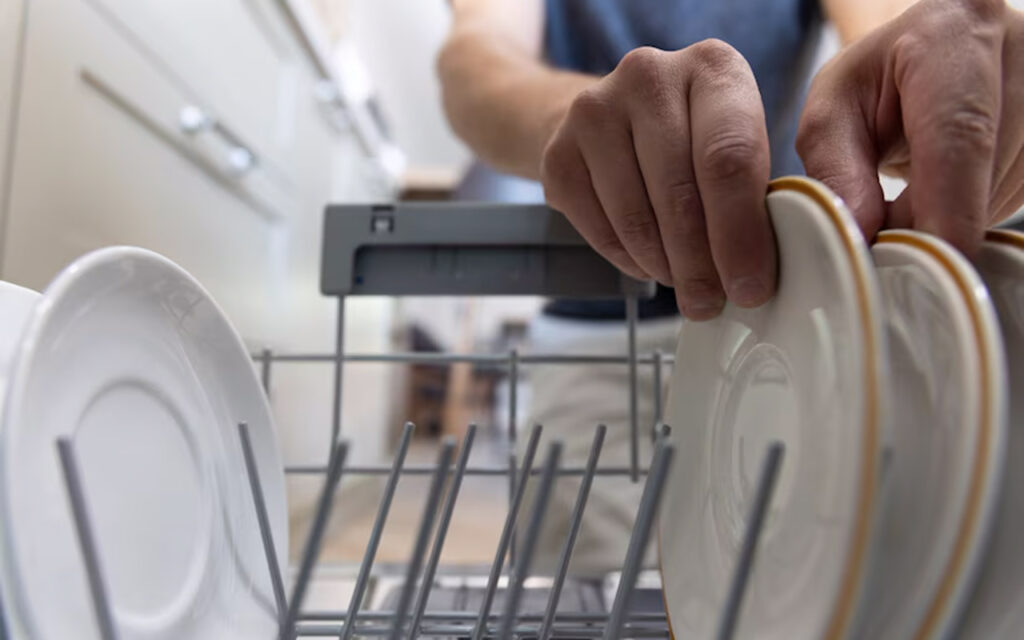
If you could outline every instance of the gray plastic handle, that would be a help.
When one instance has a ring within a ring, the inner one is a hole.
[[[579,298],[620,298],[631,294],[643,298],[654,296],[655,284],[627,277],[593,250],[559,212],[542,205],[523,205],[413,202],[382,205],[334,205],[326,208],[322,255],[321,290],[325,295],[534,295]]]

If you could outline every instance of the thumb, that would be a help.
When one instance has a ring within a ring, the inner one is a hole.
[[[858,106],[831,93],[829,89],[813,87],[800,121],[797,138],[797,149],[808,175],[822,182],[845,201],[866,239],[870,242],[880,229],[885,218],[885,200],[878,176],[878,155],[863,114]]]

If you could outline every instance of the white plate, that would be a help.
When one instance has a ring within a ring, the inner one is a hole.
[[[1024,234],[1004,230],[990,231],[975,261],[976,266],[986,284],[998,314],[1004,339],[1009,378],[1009,420],[1005,446],[1005,471],[988,551],[980,569],[974,593],[962,621],[961,636],[965,638],[1017,638],[1024,627],[1024,554],[1020,551],[1024,538]]]
[[[773,181],[767,200],[779,250],[780,279],[776,297],[756,310],[728,306],[713,322],[685,323],[680,335],[666,416],[677,451],[659,522],[661,567],[670,626],[676,640],[713,638],[734,567],[767,445],[777,439],[787,446],[742,609],[736,637],[769,640],[840,638],[848,634],[863,586],[863,569],[870,551],[883,439],[884,375],[885,351],[878,290],[866,245],[845,206],[822,185],[802,177]]]
[[[83,472],[84,489],[121,639],[227,640],[272,637],[276,626],[273,599],[235,425],[244,420],[250,425],[280,562],[284,565],[288,540],[283,477],[268,409],[245,348],[217,306],[197,282],[177,266],[156,254],[133,248],[112,248],[91,253],[72,264],[50,285],[32,311],[10,378],[0,431],[0,553],[6,612],[16,639],[99,638],[55,445],[58,436],[72,436]]]
[[[883,297],[890,355],[891,407],[891,442],[883,475],[884,506],[881,512],[875,563],[865,601],[863,624],[858,636],[875,640],[898,640],[948,637],[967,596],[984,547],[1000,474],[1005,428],[1006,379],[1001,336],[989,297],[975,269],[947,243],[918,231],[883,231],[872,249]]]

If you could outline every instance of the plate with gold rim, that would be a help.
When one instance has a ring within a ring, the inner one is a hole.
[[[948,638],[968,596],[985,545],[1000,476],[1005,428],[1006,381],[1002,339],[992,302],[976,270],[959,252],[939,238],[912,230],[882,231],[872,250],[883,298],[891,384],[890,441],[883,478],[883,503],[874,560],[858,636],[880,640]]]
[[[711,638],[716,630],[745,529],[760,470],[769,443],[779,440],[786,449],[767,515],[740,616],[736,637],[769,640],[848,637],[859,607],[877,510],[878,481],[886,435],[883,420],[887,403],[886,346],[881,320],[881,301],[868,249],[848,209],[825,186],[806,178],[784,178],[772,182],[766,202],[778,245],[779,281],[776,297],[756,310],[727,305],[719,318],[706,322],[688,322],[681,328],[665,417],[677,452],[658,524],[661,575],[671,630],[675,640]]]
[[[1024,626],[1024,556],[1020,552],[1020,542],[1024,536],[1024,233],[1001,229],[988,232],[974,263],[986,285],[997,312],[1004,340],[1008,379],[1008,421],[1005,445],[1004,473],[994,517],[987,552],[979,570],[975,587],[959,628],[961,636],[967,638],[1015,638]]]

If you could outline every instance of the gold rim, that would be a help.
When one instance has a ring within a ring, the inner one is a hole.
[[[993,229],[987,231],[985,235],[985,240],[1001,244],[1009,245],[1024,250],[1024,233],[1017,231],[1005,229]]]
[[[878,481],[880,426],[877,348],[866,348],[865,355],[866,382],[864,404],[867,409],[864,432],[860,490],[857,500],[857,508],[853,543],[847,553],[839,595],[831,613],[824,638],[828,640],[837,640],[842,638],[851,621],[863,578],[865,561],[869,546]],[[864,346],[876,346],[878,338],[875,329],[869,279],[872,272],[857,249],[860,238],[852,234],[844,219],[846,214],[841,211],[835,197],[816,182],[803,177],[791,176],[774,179],[769,183],[767,192],[794,191],[808,197],[826,212],[840,236],[848,257],[852,262]],[[671,639],[675,640],[664,587],[662,593]],[[658,530],[659,572],[664,577],[661,549],[660,526]]]
[[[913,637],[922,640],[933,636],[940,621],[947,609],[954,590],[964,571],[972,540],[976,537],[985,494],[987,462],[989,457],[992,437],[992,414],[989,400],[991,384],[988,373],[992,365],[983,334],[982,312],[963,273],[945,253],[930,241],[914,234],[896,230],[879,233],[877,244],[905,244],[925,252],[937,260],[950,275],[966,303],[972,323],[973,334],[980,362],[979,391],[978,436],[965,513],[955,541],[953,554],[946,566],[939,589],[929,606],[927,614]],[[991,231],[986,235],[990,239],[1024,248],[1024,236],[1000,231]]]

